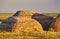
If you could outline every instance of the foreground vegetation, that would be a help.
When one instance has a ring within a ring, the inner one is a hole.
[[[47,31],[49,32],[44,32],[43,34],[39,33],[32,33],[34,32],[30,33],[22,33],[18,34],[6,32],[1,32],[0,35],[0,39],[60,39],[60,33],[58,32],[53,32]]]

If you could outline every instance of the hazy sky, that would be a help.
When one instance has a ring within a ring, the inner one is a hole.
[[[18,10],[31,10],[39,12],[60,12],[60,0],[0,0],[0,12],[16,12]]]

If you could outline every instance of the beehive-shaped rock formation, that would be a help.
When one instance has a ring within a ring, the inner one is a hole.
[[[19,31],[23,32],[21,31],[26,32],[31,32],[35,30],[36,29],[38,31],[43,31],[42,25],[38,22],[35,20],[31,18],[34,13],[35,15],[35,12],[31,11],[21,10],[23,11],[17,11],[15,15],[12,16],[15,16],[17,20],[15,24],[14,23],[14,27],[12,31],[13,32],[21,32]]]
[[[22,18],[17,17],[16,19],[17,19],[16,23],[14,25],[14,29],[13,27],[12,32],[18,33],[21,32],[26,32],[26,33],[38,31],[36,32],[43,32],[43,29],[41,24],[35,20],[34,19],[26,18],[28,19],[24,18],[20,17]]]
[[[60,13],[54,21],[53,20],[50,26],[50,29],[52,29],[57,32],[60,32]]]
[[[12,16],[15,16],[27,18],[31,18],[34,13],[35,15],[35,12],[28,10],[20,10],[22,11],[18,11]]]
[[[19,33],[19,32],[27,32],[28,33],[33,31],[34,32],[34,31],[42,32],[43,31],[42,25],[38,22],[37,21],[31,18],[33,14],[35,14],[35,12],[32,11],[25,11],[25,10],[18,11],[12,17],[10,17],[2,22],[0,26],[4,26],[2,27],[2,30],[10,31],[10,32]],[[4,25],[4,24],[6,24]],[[10,28],[8,29],[8,28]],[[9,30],[9,29],[11,29]],[[9,27],[10,26],[10,27]]]

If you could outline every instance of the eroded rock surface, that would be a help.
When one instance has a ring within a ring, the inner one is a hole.
[[[53,17],[49,16],[48,16],[41,14],[36,13],[36,14],[33,15],[32,18],[33,19],[37,20],[40,24],[41,23],[42,26],[44,30],[49,30],[49,29],[51,22],[55,19]]]

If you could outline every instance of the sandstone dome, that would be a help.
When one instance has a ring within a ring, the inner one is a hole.
[[[19,10],[21,11],[17,11],[13,16],[23,17],[27,18],[31,18],[33,14],[37,13],[36,12],[28,10]]]
[[[17,33],[22,32],[26,32],[26,33],[38,31],[36,32],[43,32],[43,29],[41,24],[35,20],[33,19],[29,19],[31,18],[26,19],[21,17],[22,18],[15,18],[17,19],[16,23],[15,23],[13,28],[12,31],[13,32]]]

